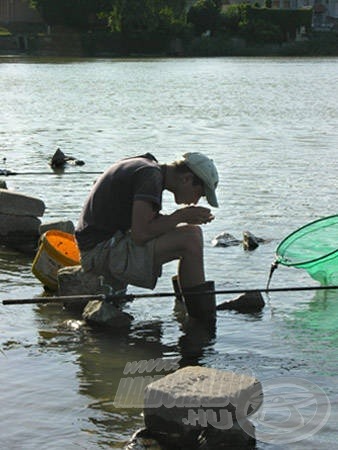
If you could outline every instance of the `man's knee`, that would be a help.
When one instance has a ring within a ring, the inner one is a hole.
[[[184,245],[185,249],[191,252],[199,251],[199,250],[203,248],[203,235],[201,227],[197,225],[187,225],[185,226],[184,235]]]

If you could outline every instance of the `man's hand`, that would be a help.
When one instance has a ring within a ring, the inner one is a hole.
[[[173,214],[179,219],[179,223],[184,223],[200,225],[201,224],[205,224],[211,222],[215,218],[213,214],[211,214],[211,209],[199,206],[187,206],[177,210]]]
[[[215,218],[211,213],[210,209],[199,206],[187,206],[179,209],[168,215],[164,215],[154,212],[151,203],[140,200],[135,200],[133,206],[131,232],[132,238],[137,244],[141,245],[148,241],[164,234],[173,229],[179,224],[187,223],[185,224],[199,225],[209,223]]]

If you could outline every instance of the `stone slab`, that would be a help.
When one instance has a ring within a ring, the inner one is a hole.
[[[146,428],[153,432],[169,434],[178,434],[189,440],[197,437],[204,428],[226,431],[232,430],[241,421],[246,421],[248,416],[259,409],[263,400],[263,396],[261,383],[253,377],[238,373],[196,366],[188,366],[151,383],[145,388],[144,417]]]
[[[71,234],[74,234],[75,230],[75,227],[72,221],[68,220],[64,221],[56,221],[44,223],[43,222],[40,226],[39,231],[41,235],[50,230],[57,230]]]
[[[39,233],[39,227],[41,223],[40,219],[30,216],[7,214],[0,213],[0,244],[15,249],[24,253],[31,254],[35,253],[38,245]]]
[[[39,229],[41,222],[38,218],[30,216],[19,215],[9,214],[0,213],[0,235],[6,235],[12,233],[25,231],[28,232],[33,232],[39,234]]]
[[[0,189],[0,213],[7,214],[13,214],[19,216],[30,216],[41,217],[45,210],[45,205],[42,200],[6,189]]]
[[[69,266],[59,269],[57,273],[58,295],[63,296],[79,295],[84,294],[88,295],[95,294],[100,294],[105,293],[99,277],[92,273],[83,271],[81,265],[75,265],[73,266]],[[82,312],[83,308],[87,305],[88,301],[80,301],[65,304],[65,308],[69,310],[80,311]]]

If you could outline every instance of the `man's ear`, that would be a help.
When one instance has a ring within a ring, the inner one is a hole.
[[[182,173],[181,176],[181,180],[182,184],[186,185],[187,184],[191,184],[193,180],[193,174],[188,172],[184,173]]]

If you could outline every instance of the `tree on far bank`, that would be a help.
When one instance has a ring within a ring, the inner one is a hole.
[[[183,24],[185,21],[185,1],[181,0],[111,0],[111,8],[104,14],[108,21],[110,29],[115,32],[120,32],[126,35],[135,32],[150,32],[161,29],[168,30],[173,24],[181,22]]]
[[[221,4],[223,3],[219,0],[198,0],[189,10],[187,16],[187,21],[193,25],[195,30],[196,35],[200,35],[203,33],[209,31],[212,35],[219,28],[220,22]]]
[[[111,7],[112,0],[30,0],[30,5],[38,10],[45,21],[49,25],[62,25],[77,29],[87,30],[90,26],[91,20],[99,14],[110,9]]]

